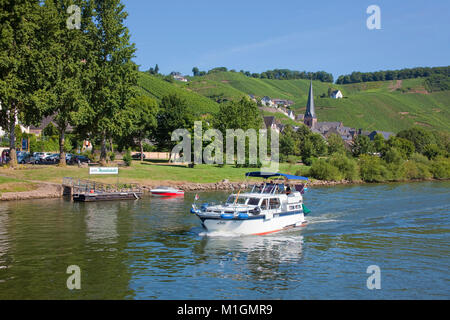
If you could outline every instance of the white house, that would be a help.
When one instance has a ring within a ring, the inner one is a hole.
[[[173,76],[174,80],[185,82],[188,82],[188,78],[187,80],[184,76],[177,75],[175,75]]]
[[[21,131],[28,134],[31,128],[23,126],[18,120],[17,115],[16,116],[16,124],[19,124],[20,126]],[[0,137],[4,137],[7,133],[7,132],[0,127]],[[2,110],[2,104],[0,100],[0,110]]]
[[[293,120],[297,119],[296,118],[294,112],[292,110],[288,109],[287,116]]]
[[[274,106],[274,103],[270,97],[266,96],[261,99],[261,103],[266,106],[270,106],[270,107]]]
[[[342,99],[343,97],[343,95],[341,91],[340,90],[336,90],[331,93],[331,98],[336,99]]]

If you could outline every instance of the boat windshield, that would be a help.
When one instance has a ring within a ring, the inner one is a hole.
[[[232,195],[233,196],[229,196],[227,200],[227,204],[234,204],[236,200],[236,196]],[[245,204],[247,200],[247,198],[245,197],[239,197],[236,203],[239,204]]]
[[[250,205],[255,205],[255,206],[259,204],[260,199],[258,198],[249,198],[249,200],[247,204]]]

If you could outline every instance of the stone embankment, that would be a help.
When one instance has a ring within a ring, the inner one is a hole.
[[[62,197],[62,191],[63,189],[61,185],[48,183],[40,183],[37,189],[29,191],[21,192],[9,192],[0,194],[0,201],[26,200],[35,199],[39,199],[58,198]]]
[[[151,184],[147,184],[142,186],[145,192],[150,192],[150,190],[160,185],[165,185],[180,189],[186,192],[213,191],[229,191],[243,189],[254,183],[247,183],[231,182],[227,180],[224,180],[216,183],[195,183],[167,182],[169,181],[161,182],[156,182]],[[24,200],[35,199],[40,199],[59,198],[63,196],[63,188],[61,185],[50,183],[40,183],[37,189],[31,191],[21,192],[12,192],[0,194],[0,201]],[[331,186],[340,185],[355,184],[355,182],[344,181],[325,181],[316,180],[308,182],[308,186]]]

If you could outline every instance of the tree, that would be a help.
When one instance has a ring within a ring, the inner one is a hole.
[[[99,138],[101,146],[100,163],[105,164],[107,156],[107,139],[121,136],[128,130],[126,119],[128,115],[126,110],[130,105],[130,100],[137,94],[133,88],[137,85],[138,68],[132,61],[136,49],[134,45],[130,43],[130,37],[128,29],[124,24],[127,14],[124,10],[124,6],[120,0],[92,0],[94,12],[94,22],[88,26],[88,33],[95,49],[92,64],[90,71],[92,75],[89,100],[89,104],[81,107],[77,115],[76,123],[86,134],[90,134]]]
[[[368,136],[362,135],[358,135],[356,138],[352,147],[352,152],[355,157],[357,157],[360,155],[366,154],[373,151],[373,145]]]
[[[289,155],[294,155],[299,154],[298,145],[297,141],[295,139],[295,133],[292,128],[290,125],[286,126],[280,138],[280,147],[279,145],[280,155],[283,161],[287,159]]]
[[[262,121],[257,104],[244,96],[241,100],[237,101],[228,102],[220,105],[219,112],[214,116],[213,127],[221,132],[225,138],[227,129],[231,129],[236,130],[240,129],[244,131],[244,135],[249,129],[254,129],[256,134],[256,139],[258,139],[258,131],[262,126]],[[250,143],[250,136],[246,136],[245,139],[245,161],[247,166],[247,160],[250,159],[250,155],[251,147],[253,151],[257,150],[258,142],[256,146]],[[234,154],[238,156],[238,163],[240,161],[238,150],[236,150]],[[239,142],[238,137],[234,137],[233,144],[237,141]],[[229,161],[232,159],[226,159]]]
[[[193,128],[194,120],[192,113],[186,101],[175,94],[171,94],[163,97],[159,105],[159,111],[157,115],[157,123],[158,129],[155,135],[157,145],[160,150],[167,150],[169,151],[175,146],[176,142],[172,142],[171,137],[174,130],[181,129],[186,129],[191,132]]]
[[[158,64],[156,64],[154,69],[154,73],[157,74],[159,73],[159,68]]]
[[[39,23],[41,9],[37,0],[1,0],[0,5],[0,99],[0,126],[9,132],[10,142],[10,165],[17,166],[16,143],[14,130],[18,119],[22,118],[25,122],[36,122],[39,117],[39,111],[35,109],[36,103],[44,93],[38,91],[45,81],[43,75],[38,72],[36,58],[40,55],[36,35]]]
[[[397,137],[395,136],[391,136],[386,142],[386,148],[390,147],[391,148],[395,148],[402,154],[403,158],[409,159],[414,152],[415,152],[415,148],[414,144],[410,141],[406,139]]]
[[[237,101],[233,101],[220,105],[219,110],[214,119],[214,128],[219,129],[224,135],[227,129],[241,129],[245,131],[249,129],[253,129],[257,130],[261,128],[262,122],[257,104],[244,96],[241,100]]]
[[[198,76],[200,71],[199,70],[197,67],[193,67],[192,72],[193,72],[193,76]]]
[[[157,125],[157,120],[158,106],[157,101],[147,96],[142,95],[131,100],[129,111],[131,120],[131,127],[129,133],[133,138],[137,139],[140,147],[141,161],[143,161],[143,143],[144,139],[149,138],[155,133]]]
[[[46,71],[50,84],[46,104],[52,107],[45,110],[46,115],[53,115],[53,120],[57,128],[59,139],[60,166],[66,166],[65,148],[66,142],[65,134],[70,124],[74,125],[74,115],[78,113],[79,109],[88,105],[88,98],[87,93],[90,80],[90,68],[93,62],[92,52],[93,46],[91,40],[86,31],[91,23],[92,11],[87,1],[83,0],[75,1],[76,5],[80,8],[80,28],[67,28],[67,8],[74,3],[72,0],[46,0],[43,6],[44,15],[41,23],[44,27],[41,35],[40,42],[45,43],[41,49],[46,56]]]
[[[406,139],[410,141],[414,144],[415,148],[419,153],[423,153],[425,148],[428,144],[432,144],[436,142],[434,136],[428,131],[422,128],[416,127],[414,127],[409,129],[405,130],[402,131],[397,134],[397,137]]]
[[[380,152],[380,153],[385,151],[386,147],[386,145],[384,137],[382,134],[379,133],[375,135],[373,143],[374,149],[376,152]]]
[[[328,152],[330,155],[334,153],[344,153],[345,151],[345,147],[343,139],[337,134],[336,133],[332,133],[328,138]]]

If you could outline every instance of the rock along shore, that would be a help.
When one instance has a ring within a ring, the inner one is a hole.
[[[12,192],[2,193],[0,196],[0,201],[28,200],[35,199],[41,199],[58,198],[62,197],[62,193],[63,189],[61,185],[49,183],[40,183],[37,189],[29,191],[21,192]]]

